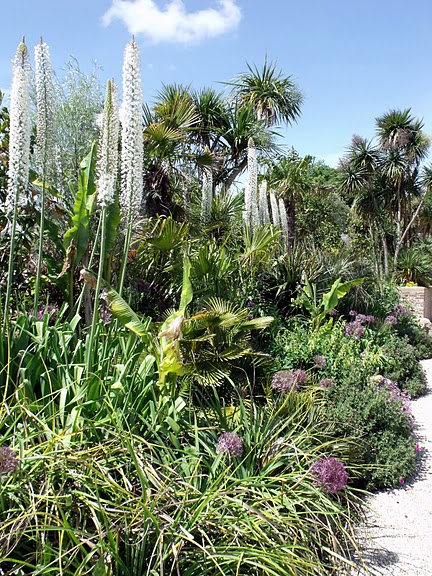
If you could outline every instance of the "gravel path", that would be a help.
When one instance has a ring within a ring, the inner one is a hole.
[[[428,394],[412,402],[412,411],[417,423],[416,432],[420,453],[420,466],[415,479],[408,481],[398,489],[373,495],[367,502],[370,509],[365,527],[360,531],[360,543],[364,565],[351,571],[351,576],[432,576],[432,360],[424,360],[422,364],[428,375]]]

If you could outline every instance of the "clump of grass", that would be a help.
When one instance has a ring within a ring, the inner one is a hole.
[[[348,453],[353,450],[353,442],[332,440],[329,426],[324,430],[317,402],[312,393],[291,394],[279,400],[257,403],[241,401],[229,409],[223,406],[215,390],[213,401],[195,406],[156,388],[151,359],[136,352],[124,363],[124,351],[130,352],[120,331],[108,345],[101,324],[99,342],[116,362],[101,363],[96,397],[85,379],[72,395],[55,386],[67,376],[76,387],[78,374],[84,375],[86,351],[59,366],[51,390],[38,397],[28,391],[38,388],[29,371],[22,380],[19,371],[16,392],[5,399],[1,409],[0,430],[20,453],[20,468],[2,483],[0,498],[0,542],[3,571],[20,574],[110,574],[121,576],[141,574],[224,575],[244,574],[305,576],[330,574],[344,551],[353,543],[352,525],[359,511],[359,496],[349,487],[333,495],[320,489],[311,470],[313,463],[326,454],[348,462]],[[245,450],[231,455],[217,449],[217,440],[223,432],[235,432],[242,440]],[[31,344],[21,360],[23,366],[37,356],[44,365],[55,348],[51,345],[37,349]],[[47,344],[56,328],[45,326]],[[69,351],[77,349],[71,334]],[[355,475],[357,471],[348,465],[348,474]]]

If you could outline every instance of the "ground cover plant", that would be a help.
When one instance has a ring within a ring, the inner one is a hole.
[[[104,104],[95,75],[87,77],[71,65],[61,93],[53,79],[48,46],[42,40],[35,50],[34,103],[31,99],[30,55],[23,41],[14,59],[10,108],[0,108],[0,281],[2,286],[0,356],[0,568],[4,574],[189,575],[320,575],[336,573],[355,547],[354,526],[361,517],[363,488],[395,487],[415,469],[416,454],[409,400],[425,391],[425,379],[417,360],[430,354],[430,339],[398,299],[390,281],[389,249],[397,272],[405,265],[412,223],[402,211],[415,202],[409,140],[397,140],[398,153],[407,155],[403,178],[386,180],[386,193],[397,193],[399,219],[390,227],[393,204],[385,201],[376,220],[365,210],[358,222],[360,196],[383,183],[384,175],[369,169],[360,188],[347,181],[348,164],[339,173],[292,151],[284,157],[275,142],[275,122],[297,120],[303,98],[297,86],[266,60],[262,70],[253,67],[230,83],[230,96],[208,89],[165,86],[152,107],[142,104],[138,45],[133,38],[125,49],[121,114],[116,82],[107,82]],[[373,258],[366,259],[354,247],[362,225],[368,225]],[[420,125],[407,113],[395,130],[414,131],[425,152]],[[416,181],[419,222],[429,180]],[[382,156],[393,137],[386,117]],[[246,177],[245,191],[232,186],[243,172]],[[92,122],[93,111],[101,111],[100,127]],[[76,131],[81,106],[84,120]]]

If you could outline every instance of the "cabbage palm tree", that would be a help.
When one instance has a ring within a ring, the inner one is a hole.
[[[382,172],[389,182],[393,186],[395,207],[394,211],[396,227],[394,256],[393,261],[393,277],[397,272],[397,262],[400,251],[411,230],[414,223],[423,206],[425,199],[424,178],[420,177],[420,164],[426,157],[430,142],[423,130],[423,122],[413,117],[409,108],[404,110],[392,110],[377,119],[377,133],[380,145],[385,154],[382,164]],[[413,205],[414,196],[420,198],[414,210]]]
[[[282,122],[290,125],[299,118],[303,96],[291,76],[284,76],[281,71],[276,71],[276,63],[268,62],[266,57],[262,70],[247,64],[248,72],[241,74],[229,84],[233,87],[233,93],[241,105],[252,106],[256,113],[258,120],[262,120],[268,127]]]
[[[389,273],[389,265],[387,253],[387,237],[390,232],[389,225],[393,221],[393,252],[392,275],[396,278],[398,257],[402,248],[407,242],[413,226],[425,202],[426,194],[430,189],[430,183],[428,177],[429,169],[421,168],[421,163],[426,157],[430,139],[422,131],[423,123],[411,115],[410,109],[404,110],[392,110],[376,119],[378,146],[358,137],[354,137],[350,148],[342,163],[342,189],[355,195],[354,205],[366,220],[373,237],[379,235],[383,244],[385,273]]]

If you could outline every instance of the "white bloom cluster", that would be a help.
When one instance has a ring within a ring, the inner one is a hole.
[[[279,212],[278,203],[275,195],[273,191],[270,191],[270,202],[272,217],[272,221],[274,226],[276,227],[280,227],[281,225]]]
[[[35,82],[36,104],[36,127],[37,131],[36,142],[36,166],[39,173],[46,175],[47,169],[52,168],[55,155],[54,150],[54,121],[53,117],[54,105],[54,88],[52,78],[52,69],[49,48],[41,39],[40,44],[36,45],[34,50],[35,58]]]
[[[248,174],[245,192],[245,221],[253,226],[251,227],[255,227],[259,224],[258,205],[257,185],[258,169],[258,165],[255,145],[251,137],[248,142]]]
[[[25,42],[20,42],[13,63],[13,76],[10,97],[10,119],[8,187],[5,204],[6,213],[11,214],[14,210],[15,205],[22,206],[28,204],[28,183],[31,127],[30,118],[30,99],[29,94],[30,72],[30,60],[28,51]]]
[[[262,180],[259,191],[259,220],[261,225],[265,225],[269,224],[270,220],[268,205],[267,194],[267,180]]]
[[[212,171],[210,167],[205,167],[203,171],[202,193],[201,212],[201,222],[207,225],[210,219],[213,190],[213,175]]]
[[[143,182],[143,132],[142,109],[142,94],[139,49],[133,37],[131,42],[126,45],[124,56],[123,73],[123,99],[121,112],[122,130],[122,151],[121,166],[122,188],[120,198],[120,203],[123,214],[129,225],[132,221],[133,216],[139,210],[142,198]]]
[[[96,186],[98,203],[103,207],[112,204],[114,200],[116,180],[117,180],[118,160],[119,115],[118,110],[118,91],[114,82],[108,81],[107,85],[99,147],[97,167],[97,177]]]
[[[287,214],[284,202],[282,198],[280,198],[278,202],[279,206],[279,210],[280,224],[282,232],[282,236],[286,243],[287,245],[288,243],[288,221]]]

